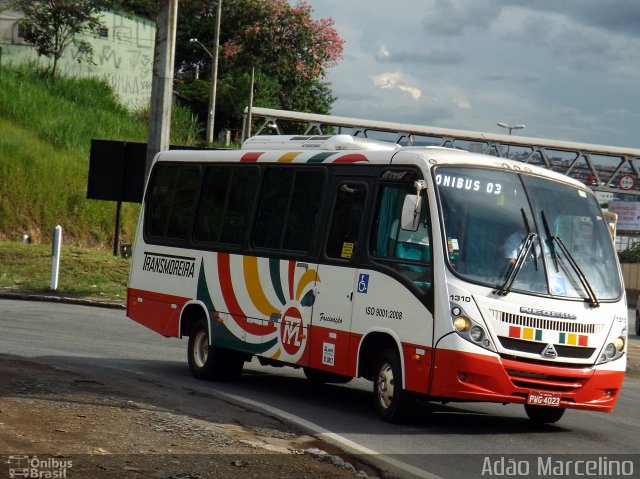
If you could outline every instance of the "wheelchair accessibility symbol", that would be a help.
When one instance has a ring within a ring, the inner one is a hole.
[[[362,293],[367,294],[368,290],[369,274],[360,274],[358,279],[357,290],[358,293]]]

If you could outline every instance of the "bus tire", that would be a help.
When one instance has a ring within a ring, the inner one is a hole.
[[[190,370],[194,377],[204,380],[229,381],[236,379],[241,375],[244,363],[244,356],[239,352],[209,345],[209,331],[206,321],[200,320],[195,323],[189,336],[188,347],[188,362]]]
[[[316,384],[325,384],[329,383],[340,384],[345,384],[351,381],[352,377],[344,375],[337,374],[308,367],[304,367],[303,370],[306,377],[311,383]]]
[[[527,416],[534,422],[540,424],[549,424],[554,423],[560,420],[565,412],[565,408],[533,405],[525,404],[524,406]]]
[[[396,351],[392,349],[386,349],[381,352],[376,367],[376,374],[374,378],[374,403],[377,412],[382,419],[387,422],[399,422],[406,418],[409,407],[411,403],[411,398],[409,393],[403,389],[401,365],[399,357]]]

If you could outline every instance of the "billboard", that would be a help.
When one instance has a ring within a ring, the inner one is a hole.
[[[631,202],[614,200],[609,203],[608,210],[617,214],[618,215],[617,226],[617,231],[640,231],[640,202]]]

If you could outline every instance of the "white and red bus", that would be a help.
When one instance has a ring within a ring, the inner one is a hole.
[[[627,308],[620,270],[605,218],[592,192],[582,183],[552,171],[496,157],[437,147],[407,147],[343,135],[327,136],[258,136],[248,139],[240,150],[162,152],[156,156],[141,211],[128,286],[127,316],[167,337],[188,337],[188,364],[196,378],[226,380],[240,376],[245,362],[256,356],[262,364],[301,367],[311,382],[345,382],[357,376],[372,380],[376,410],[384,420],[398,421],[416,396],[435,401],[482,401],[523,404],[529,417],[536,422],[556,422],[567,408],[611,411],[619,394],[626,366]]]

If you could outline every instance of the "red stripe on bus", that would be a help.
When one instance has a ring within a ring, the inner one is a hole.
[[[127,316],[137,322],[160,334],[169,337],[178,337],[180,333],[179,328],[180,313],[184,305],[190,299],[182,297],[131,288],[127,290]]]
[[[243,155],[240,160],[242,162],[254,162],[258,161],[259,157],[265,152],[248,152]]]
[[[249,322],[245,314],[241,308],[234,292],[231,278],[230,263],[230,255],[227,253],[218,253],[218,270],[220,287],[223,298],[231,316],[242,329],[248,333],[254,335],[263,335],[273,333],[276,329],[275,324],[267,320],[264,325],[254,322]]]
[[[367,157],[361,154],[355,153],[351,153],[353,154],[346,154],[339,157],[332,162],[335,163],[347,163],[364,162],[368,162],[368,161]]]

